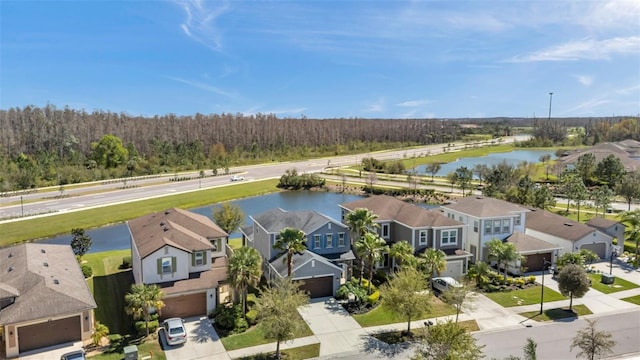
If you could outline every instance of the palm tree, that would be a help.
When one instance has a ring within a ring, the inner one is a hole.
[[[242,247],[233,251],[233,255],[229,258],[228,273],[228,278],[230,282],[236,289],[240,290],[242,297],[243,314],[246,316],[247,308],[247,292],[248,286],[255,286],[259,283],[262,272],[262,257],[256,249],[251,247]]]
[[[625,234],[629,241],[635,242],[635,260],[636,268],[639,264],[638,260],[640,241],[640,208],[632,211],[627,211],[621,214],[621,221],[626,227]]]
[[[416,260],[414,255],[414,250],[410,243],[406,240],[402,240],[395,243],[391,246],[389,251],[389,255],[399,260],[402,265],[415,266],[416,264]]]
[[[96,321],[94,326],[94,330],[91,336],[93,346],[100,346],[101,342],[103,338],[109,335],[109,328],[105,325],[98,321]]]
[[[366,258],[369,269],[369,276],[368,293],[371,294],[371,282],[373,275],[374,264],[382,259],[383,253],[389,250],[385,240],[375,233],[367,232],[360,240],[355,243],[355,248],[357,253],[360,258]]]
[[[280,231],[279,235],[274,245],[274,248],[282,251],[287,254],[288,277],[291,277],[293,268],[293,254],[303,252],[306,248],[306,243],[305,234],[301,230],[293,228],[285,228]]]
[[[485,284],[488,280],[488,276],[491,270],[491,269],[487,263],[479,260],[476,264],[472,265],[469,269],[468,275],[470,279],[475,279],[476,285],[481,286]]]
[[[378,216],[366,208],[357,208],[353,211],[346,215],[345,220],[346,225],[348,226],[351,232],[355,235],[354,244],[361,240],[364,235],[368,232],[374,232],[380,227],[378,223],[375,222]],[[364,270],[364,264],[361,260],[360,273],[360,282],[362,281]]]
[[[434,273],[435,273],[439,276],[441,272],[446,269],[446,254],[440,249],[429,248],[420,255],[420,259],[429,279],[429,287],[431,287],[432,278]]]
[[[504,242],[499,239],[495,238],[490,241],[486,243],[489,251],[489,257],[495,259],[498,266],[498,271],[503,264],[504,266],[504,281],[505,283],[508,276],[508,263],[516,261],[522,258],[518,252],[514,244],[508,242]]]
[[[165,305],[163,301],[164,294],[160,288],[156,285],[133,284],[129,293],[125,295],[126,306],[125,310],[127,314],[133,315],[134,319],[144,319],[146,327],[146,335],[149,336],[149,323],[151,314],[150,310],[154,309],[158,311]]]

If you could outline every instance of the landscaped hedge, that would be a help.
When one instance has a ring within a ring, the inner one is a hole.
[[[92,267],[89,265],[83,264],[85,265],[81,265],[81,268],[84,278],[90,278],[92,275],[93,274]]]
[[[135,326],[136,330],[139,335],[146,335],[146,325],[145,321],[136,321]],[[150,334],[156,332],[159,326],[159,321],[157,320],[150,320],[148,324],[149,328],[149,332]]]

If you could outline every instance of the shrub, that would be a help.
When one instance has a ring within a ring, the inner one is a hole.
[[[374,275],[372,281],[376,286],[378,286],[387,282],[388,280],[388,275],[384,270],[380,269],[374,273]]]
[[[356,298],[357,302],[363,302],[367,295],[367,291],[366,287],[358,285],[357,279],[353,278],[348,282],[340,286],[336,293],[336,297],[339,299],[348,299],[349,294],[352,293]]]
[[[123,258],[122,263],[119,267],[119,269],[128,269],[132,267],[132,260],[131,256],[127,256]]]
[[[88,278],[92,276],[92,267],[89,265],[83,264],[85,265],[81,265],[81,269],[84,276],[84,278]]]
[[[254,306],[256,302],[256,295],[251,293],[248,293],[247,296],[247,306],[250,307]]]
[[[524,288],[525,280],[526,279],[520,278],[519,278],[514,281],[516,285],[517,286],[522,288],[523,286]]]
[[[535,282],[536,278],[535,276],[531,275],[532,276],[528,276],[526,280],[527,282],[527,284],[533,284]]]
[[[220,328],[227,331],[232,331],[235,327],[235,322],[239,311],[241,314],[241,310],[239,305],[234,306],[230,305],[224,305],[217,307],[214,313],[214,317],[216,325]]]
[[[251,325],[255,325],[257,322],[257,316],[258,314],[256,310],[252,309],[253,310],[249,310],[246,314],[246,319],[248,324]]]
[[[247,330],[249,326],[247,320],[246,321],[243,317],[239,317],[235,319],[234,326],[234,332],[239,333],[241,333]]]
[[[507,278],[507,284],[509,285],[513,285],[515,280],[514,278]]]
[[[135,327],[139,335],[146,335],[146,325],[145,321],[138,321],[135,323]],[[158,320],[152,320],[151,322],[150,320],[148,324],[149,328],[149,332],[150,334],[156,332],[159,326],[159,324]]]
[[[379,300],[380,296],[380,292],[377,290],[367,297],[367,302],[372,305],[376,303]]]

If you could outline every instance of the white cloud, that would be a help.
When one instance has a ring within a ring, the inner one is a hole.
[[[550,61],[566,61],[586,59],[608,59],[615,54],[631,54],[640,52],[640,36],[633,36],[629,37],[619,37],[603,40],[598,40],[586,39],[567,43],[526,55],[522,56],[517,56],[509,60],[509,62],[527,62]]]
[[[640,90],[640,84],[639,84],[625,88],[619,89],[615,91],[616,93],[624,95],[627,95],[639,92]]]
[[[596,109],[604,105],[612,103],[613,101],[608,99],[602,98],[595,98],[581,103],[574,107],[563,112],[564,114],[568,114],[576,116],[585,115],[596,113]]]
[[[425,99],[421,99],[419,100],[410,100],[406,101],[396,104],[397,106],[404,107],[417,107],[425,105],[430,103],[432,101]]]
[[[593,83],[593,79],[591,76],[585,75],[574,75],[574,76],[578,81],[580,83],[583,85],[588,87],[589,86]]]
[[[272,114],[277,115],[288,114],[301,115],[308,108],[302,107],[301,108],[283,109],[268,110],[261,113],[268,114]]]
[[[367,105],[364,111],[369,112],[374,112],[379,113],[385,111],[386,108],[384,99],[381,98],[374,102]]]
[[[235,95],[231,93],[217,87],[207,84],[201,82],[184,79],[176,77],[167,76],[165,77],[169,79],[178,82],[200,89],[217,94],[231,98],[235,97]]]
[[[222,51],[222,39],[221,32],[215,27],[215,20],[221,15],[227,11],[229,6],[228,2],[219,2],[195,0],[175,0],[175,3],[182,7],[186,14],[185,22],[180,26],[184,33],[189,37],[213,50],[218,51]]]

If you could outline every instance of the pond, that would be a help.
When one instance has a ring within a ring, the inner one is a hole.
[[[247,224],[251,223],[249,216],[256,215],[273,208],[280,208],[286,210],[314,210],[340,221],[341,212],[338,204],[350,202],[360,199],[360,196],[327,192],[315,192],[303,191],[301,192],[279,192],[266,195],[236,200],[229,202],[240,207],[245,214]],[[130,237],[127,225],[123,223],[87,230],[87,234],[92,238],[92,246],[89,253],[126,249],[130,249]],[[49,244],[70,244],[72,237],[70,234],[38,241]],[[188,210],[211,218],[213,209],[217,204],[210,205]],[[230,237],[240,237],[239,232],[234,232]]]
[[[453,162],[442,164],[440,171],[434,175],[443,177],[459,168],[464,166],[471,170],[477,164],[484,164],[490,167],[494,165],[497,165],[504,161],[511,165],[515,166],[524,161],[531,163],[538,163],[543,155],[550,155],[553,160],[555,157],[555,150],[515,150],[510,152],[496,153],[492,153],[483,157],[476,157],[460,158]],[[431,173],[426,170],[426,165],[421,165],[416,167],[418,174],[424,174],[430,177]],[[476,178],[475,173],[473,178]]]

